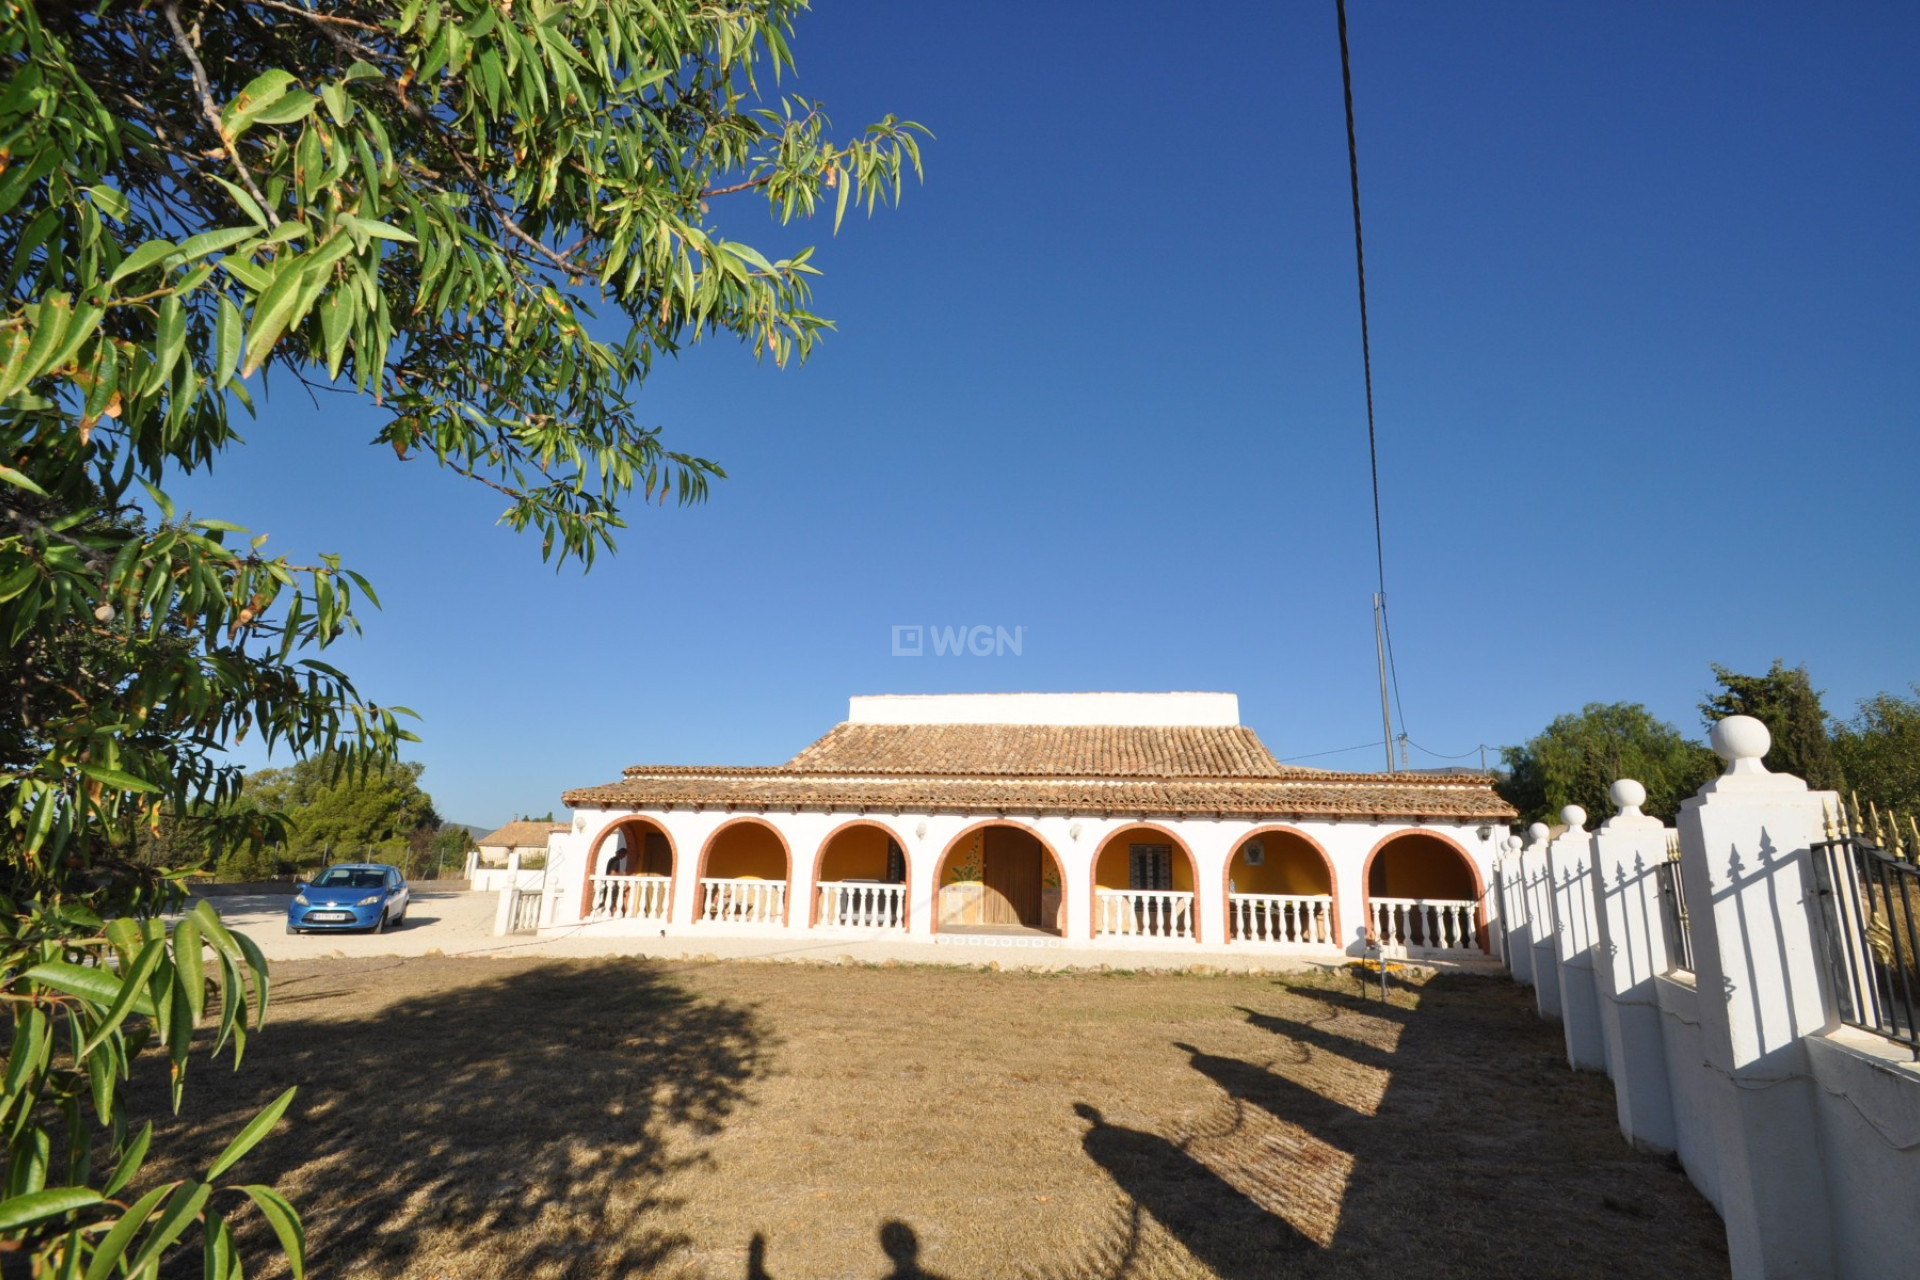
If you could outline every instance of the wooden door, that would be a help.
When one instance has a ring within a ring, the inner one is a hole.
[[[988,829],[984,843],[983,878],[986,888],[983,923],[1040,926],[1040,860],[1042,853],[1037,841],[1023,832],[1001,829]]]

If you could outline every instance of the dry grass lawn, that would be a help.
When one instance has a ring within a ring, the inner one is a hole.
[[[1536,1019],[1524,991],[1492,978],[1440,977],[1382,1007],[1344,977],[1061,974],[749,964],[421,959],[278,964],[274,1019],[238,1075],[197,1065],[173,1136],[198,1153],[214,1152],[253,1109],[292,1083],[302,1086],[290,1120],[235,1173],[276,1179],[306,1213],[313,1275],[415,1278],[524,1277],[1169,1277],[1689,1277],[1727,1274],[1720,1221],[1674,1167],[1623,1145],[1605,1080],[1565,1069],[1557,1029]]]

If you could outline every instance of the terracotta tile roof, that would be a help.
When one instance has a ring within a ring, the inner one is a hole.
[[[1373,817],[1419,817],[1506,821],[1517,816],[1483,777],[1345,773],[1282,766],[1248,728],[842,724],[781,767],[635,766],[618,782],[566,792],[564,800],[571,807],[711,807],[749,809],[815,808],[997,813],[1032,812],[1111,814]]]
[[[476,845],[490,847],[497,846],[546,849],[550,833],[569,831],[569,824],[543,821],[516,820],[476,840]]]
[[[1313,771],[1283,768],[1248,727],[1176,727],[842,723],[794,757],[785,767],[788,772],[825,773],[1171,778],[1285,777],[1308,776]]]

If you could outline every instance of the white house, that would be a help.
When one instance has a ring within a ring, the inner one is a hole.
[[[1216,693],[1094,693],[853,697],[848,718],[782,766],[631,766],[618,781],[565,793],[575,822],[551,840],[542,927],[586,926],[597,932],[886,934],[934,943],[1020,936],[1038,945],[1301,948],[1361,955],[1372,936],[1394,951],[1484,951],[1489,870],[1515,813],[1481,776],[1346,773],[1282,766],[1239,719],[1236,695]]]
[[[545,873],[536,869],[545,866],[551,840],[569,832],[568,824],[545,821],[516,819],[477,840],[475,849],[466,856],[465,877],[474,891],[498,891],[512,882],[523,889],[542,884]],[[534,868],[522,870],[525,863],[532,863]]]

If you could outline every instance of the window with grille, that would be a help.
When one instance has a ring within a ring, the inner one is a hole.
[[[906,882],[906,869],[904,852],[896,841],[889,838],[887,848],[887,859],[886,880],[890,883],[900,884]]]
[[[1169,844],[1131,844],[1130,849],[1130,888],[1136,890],[1172,890],[1172,850]]]

